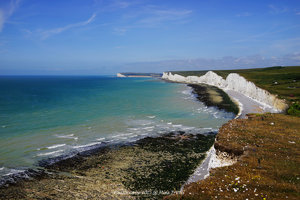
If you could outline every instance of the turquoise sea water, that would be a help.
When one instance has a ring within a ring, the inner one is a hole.
[[[168,83],[157,79],[141,78],[93,77],[23,77],[0,77],[0,176],[4,176],[21,171],[28,168],[34,168],[40,160],[78,152],[93,148],[105,144],[136,140],[149,135],[158,135],[172,131],[180,130],[195,133],[203,133],[217,129],[228,120],[234,118],[233,114],[226,113],[213,108],[207,108],[195,99],[189,87],[183,84]]]

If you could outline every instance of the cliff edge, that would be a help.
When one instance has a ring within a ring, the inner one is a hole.
[[[275,95],[272,94],[267,91],[257,87],[254,83],[247,80],[243,77],[236,73],[230,73],[225,79],[212,71],[208,71],[205,75],[201,76],[187,76],[187,77],[176,74],[172,74],[171,72],[164,72],[162,78],[163,79],[175,82],[187,83],[192,84],[201,84],[199,83],[205,84],[212,85],[222,89],[227,92],[230,91],[237,92],[244,95],[249,98],[260,103],[266,107],[271,108],[273,112],[283,112],[289,107],[284,100],[280,99]],[[230,92],[229,93],[230,96]]]

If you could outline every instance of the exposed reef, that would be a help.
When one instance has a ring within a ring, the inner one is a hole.
[[[234,113],[236,116],[239,112],[239,108],[225,92],[217,87],[204,84],[189,84],[187,85],[193,88],[193,92],[196,96],[197,99],[202,102],[207,106],[213,106],[218,108],[219,109]]]
[[[114,146],[109,146],[93,150],[45,167],[48,172],[29,180],[23,180],[15,184],[0,189],[0,199],[103,199],[161,199],[164,195],[172,194],[179,191],[182,185],[205,157],[205,153],[213,144],[215,137],[215,133],[200,134],[194,135],[179,131],[167,133],[159,137],[147,137],[136,142]]]

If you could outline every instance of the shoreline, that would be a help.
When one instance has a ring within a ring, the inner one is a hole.
[[[201,163],[194,171],[194,172],[189,178],[182,186],[180,191],[183,192],[186,185],[206,179],[210,174],[210,170],[214,168],[226,166],[230,166],[236,162],[236,158],[232,158],[229,156],[225,154],[225,155],[221,153],[216,150],[214,145],[216,141],[215,141],[211,148],[206,152],[206,154],[205,158]],[[204,95],[204,98],[196,98],[207,106],[211,106],[216,107],[220,110],[225,108],[222,104],[228,104],[230,100],[226,99],[228,100],[224,102],[219,102],[219,104],[217,104],[213,102],[206,102],[210,99],[209,97],[209,93],[208,95],[203,93],[204,92],[199,93],[199,88],[208,87],[213,87],[215,86],[210,86],[206,84],[191,84],[185,83],[189,86],[192,87],[194,91],[198,91],[198,95]],[[238,112],[235,112],[236,116],[234,119],[241,118],[245,116],[249,110],[245,110],[243,105],[246,101],[245,100],[241,102],[239,96],[237,95],[229,94],[228,91],[224,91],[223,89],[219,88],[218,87],[219,91],[218,92],[222,91],[224,93],[229,96],[232,102],[231,105],[232,107],[232,103],[236,106],[238,107]]]
[[[54,187],[53,182],[60,180],[64,180],[69,178],[69,176],[81,179],[86,176],[85,170],[91,169],[90,165],[80,166],[80,163],[84,163],[88,161],[85,160],[93,160],[88,162],[95,163],[98,158],[101,153],[103,158],[104,157],[111,152],[114,152],[114,156],[118,154],[116,149],[127,149],[133,147],[135,148],[136,145],[141,145],[141,141],[149,141],[142,144],[147,146],[153,142],[161,140],[170,133],[168,133],[164,136],[154,137],[147,137],[139,140],[130,144],[115,146],[114,148],[108,147],[99,148],[89,151],[81,153],[71,158],[60,161],[54,164],[49,167],[46,167],[47,171],[43,171],[39,174],[37,173],[33,180],[22,180],[14,186],[14,185],[7,187],[10,188],[15,187],[20,193],[20,189],[24,195],[24,191],[21,189],[24,185],[28,184],[39,190],[36,184],[40,181],[47,181],[47,187]],[[161,192],[165,194],[160,196],[161,197],[167,195],[172,194],[172,192],[179,192],[185,186],[187,182],[191,181],[191,177],[193,177],[193,173],[197,172],[198,168],[201,167],[202,163],[206,163],[204,168],[202,165],[202,169],[207,172],[199,176],[192,180],[193,182],[199,180],[199,177],[206,178],[209,173],[209,170],[215,166],[219,167],[221,162],[219,157],[216,153],[213,143],[204,151],[202,151],[200,160],[196,161],[196,165],[188,170],[185,167],[186,163],[177,164],[177,168],[183,167],[184,168],[180,175],[186,178],[180,177],[180,183],[175,188],[177,187],[177,191],[174,191],[174,187],[172,187],[172,190],[161,190]],[[132,196],[132,191],[136,191],[138,196],[142,194],[138,190],[141,186],[135,186],[129,191],[130,186],[127,185],[127,188],[122,186],[122,191],[118,191],[117,194],[111,194],[112,190],[106,191],[111,193],[109,195],[116,196],[124,195],[130,199]],[[175,138],[181,140],[185,140],[192,136],[188,136],[183,132],[179,132]],[[131,182],[131,185],[142,185],[146,185],[150,182],[153,182],[154,178],[152,181],[148,181],[144,182],[140,180]],[[171,174],[170,178],[172,179],[177,176],[175,174]],[[149,196],[154,195],[153,191],[146,194]],[[170,149],[173,151],[178,148],[177,146]],[[179,160],[182,160],[185,155],[181,155]],[[189,144],[187,150],[192,150]],[[117,183],[119,188],[123,183]],[[146,187],[143,191],[150,191]],[[92,159],[93,156],[98,156],[96,159]],[[170,171],[164,172],[170,175]],[[162,153],[160,152],[156,152],[155,155]],[[91,168],[95,167],[93,163]],[[104,177],[108,176],[104,173]],[[132,154],[133,158],[136,155]],[[135,176],[136,179],[140,176]],[[187,142],[190,144],[191,140]],[[82,155],[86,153],[86,156]],[[205,153],[208,156],[204,156]],[[107,162],[105,165],[109,165]],[[71,187],[72,183],[69,183]],[[160,185],[157,182],[156,185]],[[99,160],[96,162],[99,163]],[[160,168],[157,170],[161,170]],[[123,150],[119,151],[122,152]]]
[[[185,186],[191,183],[200,181],[206,179],[209,175],[211,169],[221,167],[233,165],[236,161],[238,157],[232,157],[223,152],[216,150],[214,144],[206,154],[205,159],[201,163],[194,171],[194,172],[185,183],[181,188],[182,193]],[[262,114],[268,112],[275,112],[276,110],[267,105],[260,102],[244,95],[244,94],[231,90],[225,90],[219,87],[216,87],[221,91],[226,93],[230,98],[234,105],[238,107],[239,112],[235,112],[236,116],[234,119],[242,119],[247,118],[247,114],[254,113],[258,113]],[[206,102],[210,99],[208,94],[200,91],[199,88],[207,87],[215,87],[210,85],[199,83],[201,84],[194,84],[183,82],[179,82],[166,79],[162,79],[174,83],[182,83],[187,85],[193,88],[194,92],[198,90],[198,95],[203,95],[202,98],[196,98],[207,106],[213,106],[219,109],[224,109],[224,106],[221,104],[217,104],[213,102]]]
[[[14,198],[21,199],[44,198],[64,199],[77,198],[120,198],[133,199],[136,197],[152,197],[162,198],[163,196],[179,192],[180,188],[202,159],[204,159],[204,155],[213,143],[215,138],[215,133],[210,132],[205,135],[201,134],[193,135],[180,131],[167,133],[159,137],[147,137],[132,143],[115,146],[108,146],[67,159],[46,167],[47,171],[37,176],[33,179],[22,180],[15,184],[0,189],[0,199],[7,199]]]
[[[186,167],[185,154],[178,157],[174,169],[176,173],[170,172],[171,162],[168,160],[169,152],[163,162],[167,162],[168,170],[164,172],[163,177],[169,177],[172,183],[174,182],[173,178],[177,179],[177,169],[181,169],[179,181],[174,185],[173,183],[171,188],[164,188],[160,191],[161,195],[160,197],[174,193],[180,193],[180,189],[186,181],[205,157],[204,155],[213,145],[215,135],[216,134],[211,132],[204,136],[203,134],[191,135],[180,131],[174,134],[177,136],[172,136],[173,133],[167,133],[162,136],[154,137],[149,137],[143,138],[131,143],[101,147],[79,153],[76,156],[59,161],[51,165],[47,166],[47,162],[40,162],[44,164],[46,170],[37,172],[33,180],[22,178],[16,183],[11,182],[11,185],[3,189],[4,192],[7,189],[11,191],[15,196],[14,191],[18,191],[22,194],[26,193],[22,189],[25,185],[33,190],[37,189],[41,192],[46,189],[40,190],[38,182],[46,182],[47,188],[55,187],[52,182],[61,181],[69,178],[70,176],[76,179],[79,177],[82,179],[87,176],[85,170],[92,170],[96,171],[95,164],[81,164],[87,162],[96,163],[94,162],[100,163],[104,162],[104,165],[110,166],[112,164],[102,159],[102,158],[113,153],[116,157],[118,153],[125,151],[131,151],[127,149],[134,149],[141,144],[145,146],[151,146],[151,143],[166,139],[169,141],[169,145],[158,143],[158,145],[162,145],[166,146],[159,151],[157,151],[157,144],[155,146],[156,151],[151,157],[161,155],[165,148],[172,152],[179,151],[181,155],[183,151],[201,151],[201,153],[193,153],[190,155],[196,155],[201,156],[196,159],[191,157],[192,163],[188,168]],[[122,191],[113,191],[117,194],[112,194],[112,189],[106,192],[113,196],[122,196],[131,197],[132,192],[136,192],[136,195],[145,195],[140,193],[142,191],[137,191],[141,186],[137,187],[135,186],[131,191],[123,187]],[[205,143],[201,143],[200,147],[204,147],[203,145],[209,141],[212,143],[203,149],[199,148],[199,143],[196,148],[191,148],[195,141],[192,137],[209,137],[213,140],[205,141]],[[148,185],[152,182],[155,182],[156,187],[160,185],[162,180],[156,182],[154,180],[160,180],[156,177],[151,181],[142,182],[142,180],[138,180],[131,182],[131,185]],[[147,191],[148,196],[157,193],[158,189],[151,190],[151,185],[149,194],[149,188],[143,188],[143,191]],[[174,146],[178,141],[184,140],[187,143],[181,147]],[[149,160],[147,160],[146,165],[143,165],[137,169],[143,168],[146,169]],[[132,157],[136,157],[136,155],[131,153],[124,155],[124,157],[131,155]],[[162,170],[161,165],[156,165],[158,171]],[[118,187],[124,183],[122,181],[121,183],[117,183]],[[103,174],[104,178],[106,178],[108,174]],[[68,183],[70,187],[74,184]],[[27,197],[25,194],[22,198]],[[175,192],[173,188],[177,188]],[[152,165],[151,168],[155,168]],[[137,179],[139,176],[135,176]]]

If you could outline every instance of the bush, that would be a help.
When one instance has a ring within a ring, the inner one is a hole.
[[[289,115],[292,115],[300,117],[300,106],[299,102],[295,102],[297,103],[293,103],[289,108],[287,112]]]

